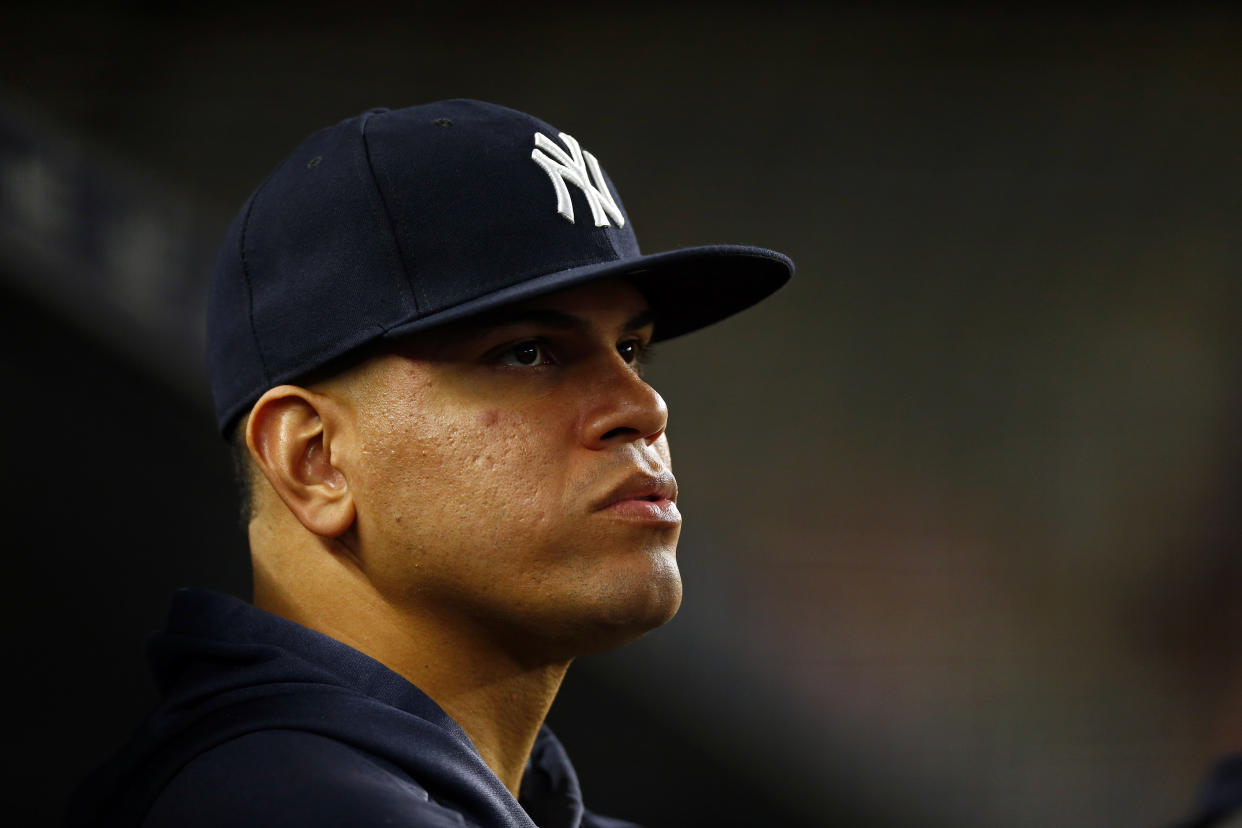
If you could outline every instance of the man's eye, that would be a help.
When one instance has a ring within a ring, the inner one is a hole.
[[[634,366],[639,366],[645,363],[649,351],[649,347],[639,340],[627,340],[618,344],[617,350],[627,364]]]
[[[500,353],[498,357],[498,362],[503,365],[528,367],[539,365],[550,364],[551,360],[544,344],[537,341],[526,341],[515,345]]]

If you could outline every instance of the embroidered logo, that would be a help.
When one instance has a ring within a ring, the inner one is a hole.
[[[575,222],[574,209],[566,181],[581,189],[587,200],[596,227],[610,227],[609,217],[619,226],[625,226],[624,216],[612,197],[597,160],[591,153],[583,151],[577,141],[566,133],[559,133],[559,137],[568,149],[568,153],[549,138],[541,133],[534,134],[535,148],[530,156],[548,175],[555,189],[557,200],[557,212],[571,222]]]

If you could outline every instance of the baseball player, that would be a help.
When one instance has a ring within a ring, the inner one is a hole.
[[[208,360],[219,428],[239,457],[253,570],[253,602],[201,590],[180,591],[148,651],[164,700],[130,745],[82,786],[70,808],[70,824],[147,826],[512,826],[562,828],[624,825],[585,811],[570,760],[542,721],[574,657],[617,647],[666,622],[678,609],[682,592],[675,552],[681,524],[662,399],[642,378],[651,343],[693,331],[760,301],[786,282],[794,269],[788,257],[762,248],[720,245],[641,255],[628,214],[599,162],[577,139],[523,113],[478,101],[452,100],[398,110],[373,110],[317,132],[302,143],[245,202],[224,239],[209,293]]]

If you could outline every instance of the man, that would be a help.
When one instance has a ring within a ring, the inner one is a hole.
[[[572,766],[542,722],[573,657],[622,645],[672,618],[682,598],[675,551],[681,524],[666,432],[667,406],[641,376],[650,343],[702,327],[757,302],[786,282],[793,264],[780,253],[730,245],[641,256],[627,214],[597,160],[571,137],[523,113],[471,100],[363,113],[309,137],[249,198],[229,230],[213,278],[209,305],[208,357],[219,426],[241,455],[254,579],[253,604],[198,590],[177,594],[166,630],[151,640],[151,659],[166,699],[131,745],[84,788],[71,808],[71,823],[151,826],[231,825],[604,826],[621,824],[584,811]]]

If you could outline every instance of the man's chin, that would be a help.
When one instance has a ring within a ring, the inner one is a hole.
[[[599,607],[579,624],[574,626],[576,655],[586,655],[609,651],[623,646],[662,626],[674,617],[680,606],[682,595],[682,584],[674,569],[673,577],[646,582],[641,589],[610,592],[608,604]]]

